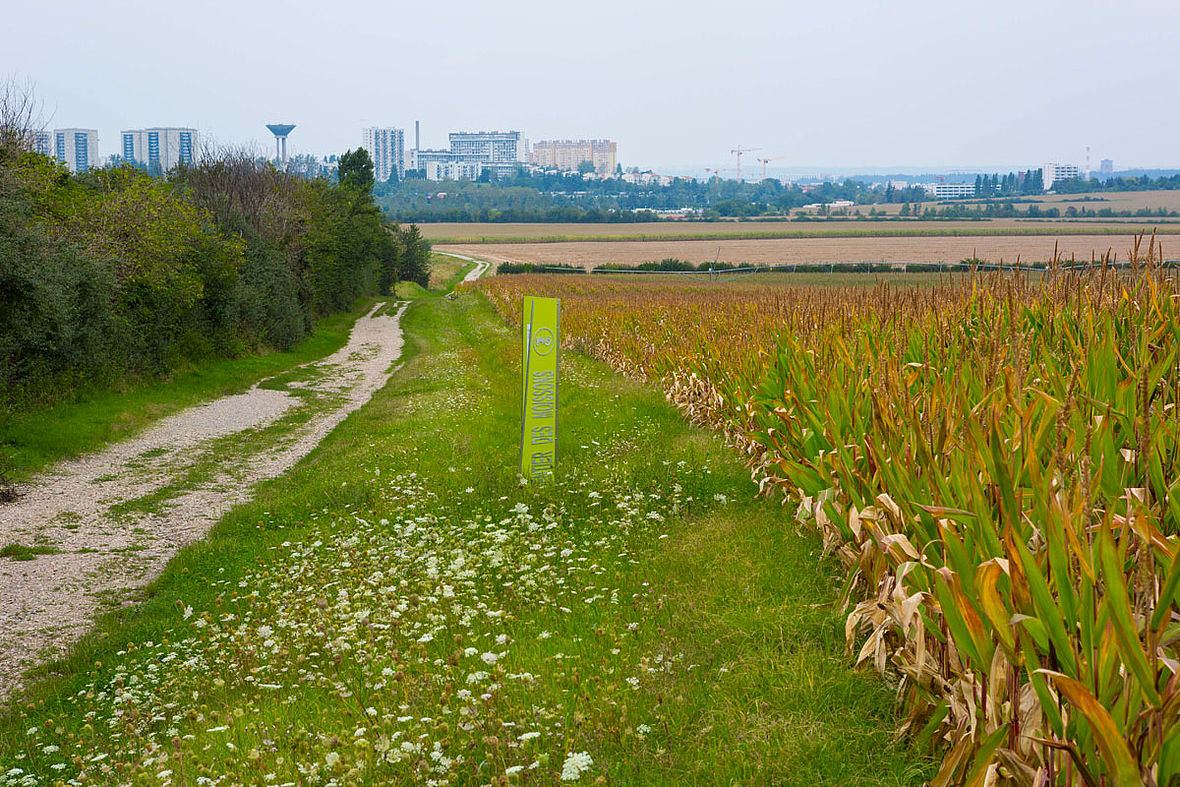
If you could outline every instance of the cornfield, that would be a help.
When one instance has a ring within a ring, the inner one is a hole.
[[[529,276],[496,277],[481,286],[508,320],[518,322],[521,294],[562,297],[566,342],[632,376],[657,381],[691,419],[721,430],[746,455],[763,495],[781,497],[800,525],[814,530],[845,567],[846,640],[857,661],[896,682],[904,733],[937,746],[945,757],[932,785],[1166,785],[1180,782],[1180,507],[1180,286],[1159,268],[1156,244],[1135,242],[1131,270],[992,275],[940,281],[928,287],[808,287]]]

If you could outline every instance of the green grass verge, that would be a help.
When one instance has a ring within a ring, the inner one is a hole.
[[[286,476],[261,485],[255,501],[232,510],[204,540],[181,551],[141,604],[111,614],[0,720],[0,774],[14,767],[39,784],[85,776],[87,783],[180,784],[207,778],[235,784],[558,784],[564,775],[586,784],[918,784],[931,774],[929,761],[892,741],[892,691],[871,676],[855,673],[842,652],[842,617],[828,606],[837,591],[837,565],[819,556],[816,543],[797,534],[780,506],[755,499],[747,472],[714,435],[689,426],[655,389],[619,378],[603,365],[572,353],[563,359],[560,483],[551,488],[521,487],[516,472],[519,428],[519,340],[477,292],[451,300],[411,291],[418,299],[405,316],[406,362],[390,383]]]
[[[443,293],[451,291],[463,278],[467,273],[475,267],[475,263],[444,254],[432,253],[431,257],[429,291]]]
[[[312,333],[292,350],[230,359],[209,360],[174,372],[165,382],[155,378],[132,379],[115,389],[82,388],[65,399],[47,407],[9,413],[0,420],[0,452],[9,465],[12,480],[24,480],[58,461],[134,435],[158,419],[207,400],[243,391],[258,381],[331,354],[346,343],[354,321],[372,307],[373,299],[363,299],[354,311],[320,319]]]

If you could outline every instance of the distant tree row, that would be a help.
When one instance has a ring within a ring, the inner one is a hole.
[[[1037,195],[1044,192],[1043,170],[1039,168],[1017,173],[1012,171],[1002,177],[998,174],[986,175],[977,175],[975,183],[975,196],[987,198],[998,196]]]
[[[1090,192],[1114,192],[1160,190],[1180,190],[1180,175],[1163,175],[1157,178],[1146,175],[1134,177],[1113,177],[1101,180],[1094,178],[1087,179],[1081,178],[1055,181],[1052,186],[1053,190],[1058,193],[1068,194]]]

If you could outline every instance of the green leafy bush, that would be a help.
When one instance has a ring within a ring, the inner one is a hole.
[[[163,374],[185,362],[208,357],[231,357],[268,348],[287,349],[307,335],[315,318],[346,310],[361,296],[390,292],[399,278],[426,284],[429,276],[429,245],[415,228],[387,224],[373,201],[367,152],[349,152],[341,183],[296,178],[246,154],[230,152],[158,179],[130,166],[111,167],[72,177],[63,166],[9,142],[0,149],[0,406],[12,409],[61,397],[83,380],[99,384],[126,375]]]

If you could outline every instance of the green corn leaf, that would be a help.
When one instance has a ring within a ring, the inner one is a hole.
[[[1128,747],[1127,743],[1110,714],[1083,684],[1063,674],[1048,670],[1041,670],[1047,675],[1062,694],[1085,718],[1089,725],[1106,769],[1115,787],[1140,787],[1142,783],[1138,766]]]
[[[993,559],[983,564],[976,576],[977,590],[982,609],[994,632],[999,639],[1006,655],[1013,661],[1015,660],[1016,644],[1011,628],[1011,611],[1007,602],[1001,594],[998,587],[1000,579],[1005,576],[1002,567]]]
[[[1143,649],[1138,630],[1135,624],[1126,586],[1123,562],[1119,557],[1109,528],[1104,526],[1100,538],[1100,553],[1104,576],[1105,594],[1104,603],[1110,612],[1124,663],[1140,683],[1139,688],[1152,704],[1158,706],[1160,697]]]
[[[1178,590],[1180,586],[1180,550],[1177,550],[1176,556],[1173,560],[1166,576],[1159,600],[1153,612],[1150,624],[1152,629],[1158,631],[1170,612]]]
[[[1039,619],[1044,624],[1047,636],[1052,643],[1059,662],[1072,674],[1077,674],[1078,665],[1076,653],[1068,636],[1063,618],[1040,567],[1025,544],[1018,538],[1012,540],[1017,552],[1028,582],[1028,589]]]
[[[971,769],[968,773],[963,783],[967,787],[984,787],[988,766],[992,763],[996,749],[1008,733],[1007,726],[1001,726],[986,737],[974,756]]]
[[[1040,653],[1028,628],[1023,625],[1017,628],[1017,633],[1023,655],[1027,674],[1050,728],[1058,738],[1064,737],[1064,721],[1059,711],[1058,705],[1048,686],[1046,676],[1039,671],[1039,666],[1042,662],[1042,654],[1047,652],[1047,636],[1042,632],[1046,646]],[[1040,624],[1033,619],[1025,619],[1034,623]]]
[[[943,615],[956,646],[970,659],[975,669],[986,672],[990,658],[985,660],[984,653],[979,649],[980,641],[986,638],[982,623],[961,591],[956,576],[949,568],[938,569],[935,590]]]

